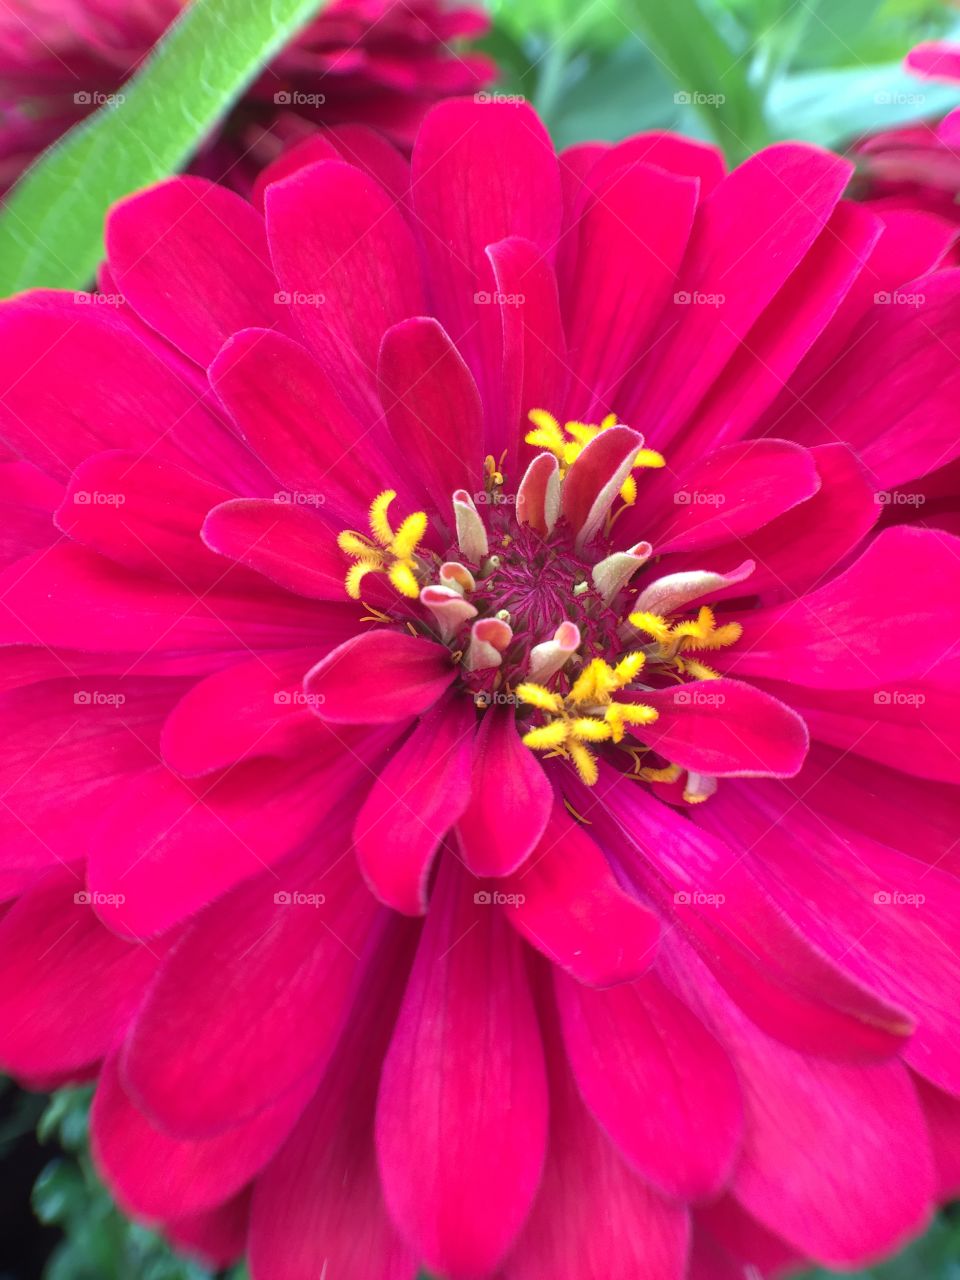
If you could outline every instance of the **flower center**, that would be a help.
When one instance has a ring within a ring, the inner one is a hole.
[[[346,594],[358,600],[367,575],[383,575],[400,596],[395,610],[370,609],[372,621],[404,627],[444,642],[459,667],[461,683],[482,711],[502,702],[514,706],[523,743],[532,750],[568,760],[588,786],[598,781],[598,753],[614,749],[634,778],[670,783],[683,772],[673,763],[625,739],[628,733],[642,740],[642,731],[659,717],[643,694],[681,682],[715,679],[719,675],[696,654],[733,645],[742,633],[738,622],[720,622],[706,605],[687,618],[688,602],[703,594],[685,573],[656,581],[637,593],[632,581],[655,553],[647,541],[616,550],[610,536],[619,515],[637,499],[636,468],[664,466],[661,455],[643,448],[642,437],[609,416],[601,424],[560,423],[543,410],[534,410],[526,442],[543,450],[530,463],[515,492],[505,492],[505,480],[493,458],[486,459],[484,492],[472,495],[461,489],[452,494],[454,539],[444,557],[430,547],[427,513],[408,513],[395,528],[388,513],[397,493],[387,488],[374,499],[369,512],[370,535],[347,529],[339,535],[338,546],[353,561],[345,575]],[[690,778],[686,798],[692,802],[710,793]]]

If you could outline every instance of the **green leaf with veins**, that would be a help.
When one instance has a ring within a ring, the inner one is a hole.
[[[195,0],[165,35],[141,70],[123,88],[116,104],[108,104],[73,129],[21,179],[0,210],[0,295],[38,286],[77,288],[88,285],[103,254],[102,229],[106,209],[120,197],[177,171],[188,160],[263,67],[322,6],[317,0]]]

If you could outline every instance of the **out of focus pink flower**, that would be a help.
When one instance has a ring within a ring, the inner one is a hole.
[[[443,0],[335,0],[271,63],[209,139],[193,167],[203,175],[246,191],[257,171],[289,145],[309,134],[320,124],[361,123],[375,127],[408,148],[426,109],[443,97],[473,92],[491,79],[495,69],[487,58],[463,51],[462,40],[484,34],[488,22],[480,6],[453,8]],[[8,188],[39,153],[90,112],[118,98],[124,84],[185,5],[179,0],[11,0],[0,7],[0,190]]]
[[[859,140],[853,150],[858,169],[855,189],[859,197],[892,208],[925,209],[960,224],[960,113],[958,109],[939,122],[918,124],[872,134]],[[960,83],[960,48],[940,42],[918,45],[906,58],[907,69],[928,78]]]
[[[954,229],[931,215],[846,202],[851,163],[816,147],[775,145],[728,174],[714,149],[662,133],[556,153],[536,115],[526,106],[452,101],[429,112],[409,163],[373,133],[329,131],[261,177],[256,203],[190,176],[127,198],[111,214],[100,295],[35,292],[0,306],[0,431],[6,443],[0,612],[4,732],[0,745],[0,1063],[34,1085],[94,1078],[93,1153],[123,1206],[218,1262],[248,1251],[255,1280],[334,1276],[412,1280],[420,1263],[449,1280],[731,1280],[812,1260],[847,1268],[892,1251],[960,1184],[960,855],[957,848],[960,549],[940,500],[960,443],[960,272],[941,269]]]

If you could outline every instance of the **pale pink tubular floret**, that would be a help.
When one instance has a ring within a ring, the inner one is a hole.
[[[410,161],[375,134],[310,138],[260,179],[256,204],[190,176],[127,198],[111,214],[105,272],[119,297],[78,307],[73,294],[32,293],[0,305],[0,553],[0,784],[0,1065],[36,1088],[94,1079],[93,1156],[123,1207],[217,1265],[248,1254],[254,1280],[299,1280],[319,1274],[413,1280],[419,1268],[459,1280],[718,1280],[815,1264],[852,1268],[896,1248],[960,1185],[960,1027],[957,632],[960,273],[940,266],[952,234],[935,216],[845,203],[849,163],[806,145],[778,144],[727,175],[714,149],[663,133],[556,154],[536,114],[524,104],[455,100],[427,114]],[[916,306],[877,305],[875,295],[910,283]]]

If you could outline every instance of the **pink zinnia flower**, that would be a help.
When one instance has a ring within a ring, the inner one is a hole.
[[[409,166],[381,145],[357,168],[336,151],[263,187],[265,213],[199,178],[172,179],[113,210],[100,296],[37,292],[0,307],[7,569],[0,587],[4,693],[0,1060],[34,1085],[97,1077],[92,1126],[96,1160],[124,1208],[216,1261],[249,1251],[255,1280],[435,1274],[459,1278],[717,1280],[817,1261],[846,1267],[883,1254],[922,1228],[937,1200],[959,1189],[957,606],[960,542],[932,519],[917,528],[914,483],[956,455],[960,277],[940,264],[953,231],[934,217],[846,203],[849,162],[801,144],[770,147],[727,176],[713,148],[659,133],[555,154],[537,116],[525,106],[449,102],[427,116]]]
[[[853,151],[858,167],[856,189],[861,198],[892,208],[922,209],[960,223],[960,109],[937,121],[882,131],[860,139]],[[915,47],[905,59],[906,69],[927,78],[960,83],[960,48],[941,42],[932,42]]]
[[[471,92],[491,80],[495,68],[487,58],[460,50],[461,40],[484,34],[488,20],[479,6],[454,8],[442,0],[333,0],[266,69],[230,113],[194,162],[194,171],[247,192],[258,170],[287,148],[312,134],[318,125],[367,124],[382,130],[401,146],[410,146],[426,109],[443,97]],[[181,0],[12,0],[0,7],[0,191],[10,186],[38,155],[81,119],[115,97],[184,6]]]

